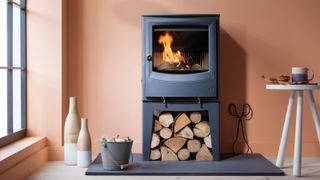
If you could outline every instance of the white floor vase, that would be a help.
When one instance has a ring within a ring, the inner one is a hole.
[[[75,144],[65,143],[64,146],[64,163],[67,165],[76,165],[77,163],[77,153],[74,152],[77,152],[77,144]]]
[[[80,117],[77,108],[77,101],[76,97],[70,97],[69,106],[69,111],[65,122],[64,131],[64,163],[67,165],[77,165],[77,142],[80,129]]]
[[[91,164],[92,158],[92,152],[90,151],[84,151],[78,150],[77,153],[78,158],[77,159],[77,165],[80,167],[86,168]]]
[[[86,118],[81,118],[81,127],[78,139],[77,148],[77,164],[79,167],[83,167],[85,168],[89,166],[92,160],[91,145],[91,140],[88,127],[88,119]]]

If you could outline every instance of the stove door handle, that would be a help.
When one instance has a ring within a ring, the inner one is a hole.
[[[152,60],[152,55],[147,55],[147,60],[150,61]]]

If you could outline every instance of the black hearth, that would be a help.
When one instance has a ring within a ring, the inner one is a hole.
[[[143,39],[142,60],[143,110],[143,153],[142,157],[145,162],[150,160],[151,143],[155,119],[155,112],[160,112],[164,113],[169,112],[176,114],[184,113],[188,116],[193,112],[206,112],[205,120],[210,126],[211,141],[212,147],[209,148],[213,156],[213,160],[220,160],[219,139],[219,126],[218,61],[219,15],[144,15],[142,18],[142,35]],[[188,125],[192,128],[193,125]],[[173,128],[173,125],[169,127]]]

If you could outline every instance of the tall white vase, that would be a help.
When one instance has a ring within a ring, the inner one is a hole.
[[[80,167],[85,167],[85,168],[89,166],[92,160],[91,141],[91,139],[88,127],[88,119],[86,118],[81,118],[81,127],[78,139],[77,148],[77,165]]]
[[[76,165],[77,163],[77,142],[79,134],[80,128],[80,117],[77,108],[77,98],[75,97],[70,97],[69,102],[69,110],[68,114],[66,118],[64,129],[64,163],[67,165]]]

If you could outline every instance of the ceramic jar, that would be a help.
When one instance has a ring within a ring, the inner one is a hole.
[[[69,104],[69,110],[68,114],[66,118],[64,129],[64,163],[67,165],[76,165],[77,163],[77,142],[80,129],[80,117],[77,108],[77,98],[75,97],[70,97]]]
[[[86,118],[81,118],[81,127],[78,139],[77,146],[77,165],[80,167],[85,167],[85,168],[89,166],[92,160],[91,141],[91,139],[88,127],[88,119]]]

